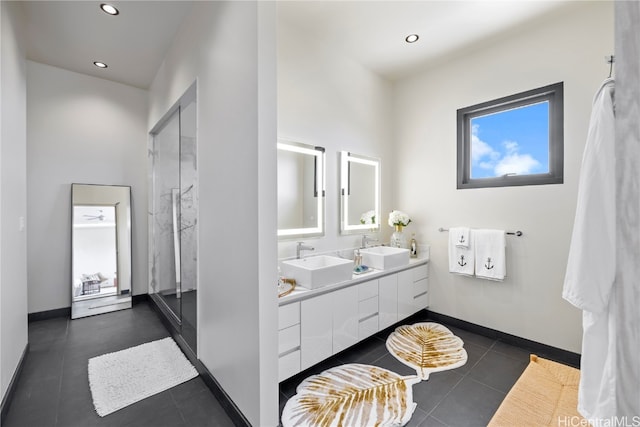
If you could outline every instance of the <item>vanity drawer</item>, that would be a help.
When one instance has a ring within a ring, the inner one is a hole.
[[[278,381],[280,382],[300,372],[301,368],[300,363],[300,350],[297,350],[280,357],[279,360]]]
[[[278,329],[281,330],[300,323],[300,302],[296,302],[290,304],[284,305],[279,307]]]
[[[413,281],[415,282],[428,277],[428,264],[424,264],[424,265],[419,266],[412,269],[413,275]]]
[[[294,349],[300,349],[300,325],[298,324],[279,331],[278,335],[279,337],[278,342],[279,346],[278,353],[280,355],[284,354]]]
[[[371,298],[378,295],[378,280],[371,280],[371,281],[360,283],[358,286],[358,300],[361,301]]]
[[[378,313],[378,295],[373,297],[359,302],[359,310],[358,315],[359,313],[358,319],[361,320],[372,316],[373,315]]]
[[[359,322],[358,339],[361,340],[370,336],[378,332],[378,322],[379,318],[378,314],[376,314]]]
[[[428,291],[428,279],[424,279],[420,280],[413,283],[413,296],[415,297],[424,293]]]
[[[428,296],[429,296],[428,292],[425,292],[425,293],[418,295],[414,297],[414,306],[419,310],[423,309],[428,307]]]

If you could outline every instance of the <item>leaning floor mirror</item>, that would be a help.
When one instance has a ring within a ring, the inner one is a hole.
[[[125,309],[131,308],[131,190],[129,186],[118,186],[83,184],[72,184],[72,244],[71,317],[73,319]]]

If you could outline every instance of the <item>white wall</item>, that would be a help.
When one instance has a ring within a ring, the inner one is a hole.
[[[275,83],[275,4],[268,2],[196,2],[185,20],[151,86],[148,130],[153,127],[197,78],[197,134],[199,183],[198,322],[198,356],[253,426],[269,426],[278,424],[277,352],[276,237],[275,193],[276,183]]]
[[[146,169],[147,143],[146,120],[148,91],[34,62],[27,60],[27,163],[29,172],[28,181],[28,275],[29,312],[37,312],[70,306],[71,268],[71,183],[118,185],[129,185],[132,189],[132,257],[133,295],[147,293],[147,173]]]
[[[616,83],[615,94],[616,116],[615,132],[616,176],[616,279],[611,293],[614,321],[615,359],[616,416],[629,418],[640,413],[640,366],[637,362],[640,345],[640,312],[638,308],[640,301],[640,287],[638,287],[640,248],[640,194],[638,190],[640,182],[640,122],[637,117],[640,106],[640,2],[615,2]],[[605,341],[601,345],[609,345]]]
[[[592,97],[610,70],[603,57],[614,52],[613,2],[577,2],[555,14],[521,28],[484,47],[437,67],[396,83],[395,120],[398,157],[394,169],[398,176],[397,190],[399,207],[413,213],[418,241],[431,244],[430,291],[430,310],[570,351],[581,352],[581,313],[560,298],[576,204],[578,175],[589,122]],[[464,107],[564,80],[564,185],[555,185],[456,190],[456,110]],[[447,233],[438,233],[438,227],[460,226],[523,230],[524,237],[507,237],[507,280],[499,283],[457,276],[447,273]]]
[[[0,3],[0,38],[1,42],[0,53],[1,60],[0,81],[1,102],[0,109],[0,396],[4,400],[5,394],[27,344],[27,241],[26,232],[19,229],[19,217],[26,218],[27,214],[26,149],[26,73],[25,52],[21,30],[25,26],[22,7],[18,2],[4,2]]]
[[[316,238],[296,239],[279,242],[279,258],[295,256],[295,244],[300,239],[315,247],[315,252],[319,252],[359,246],[361,242],[361,234],[342,236],[340,230],[339,211],[340,207],[339,152],[345,150],[353,153],[381,159],[382,198],[381,202],[382,232],[375,236],[387,242],[393,229],[387,225],[387,215],[393,209],[402,209],[392,205],[396,183],[394,171],[394,142],[392,138],[392,88],[389,82],[338,51],[326,42],[308,36],[304,29],[280,18],[278,24],[278,138],[326,147],[326,207],[325,236]]]

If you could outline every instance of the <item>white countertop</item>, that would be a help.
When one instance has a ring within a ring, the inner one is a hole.
[[[424,257],[411,258],[408,265],[391,269],[381,270],[371,269],[364,273],[352,275],[352,279],[332,284],[316,289],[311,290],[297,286],[293,292],[285,296],[279,298],[279,306],[303,300],[350,286],[402,271],[416,266],[428,263],[429,260],[428,255]]]

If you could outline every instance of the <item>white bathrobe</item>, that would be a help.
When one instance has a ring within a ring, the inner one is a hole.
[[[616,271],[616,233],[615,168],[614,79],[607,79],[595,95],[593,104],[589,130],[581,167],[576,214],[571,243],[563,292],[563,297],[575,306],[583,310],[583,337],[578,410],[586,418],[592,420],[609,419],[617,414],[615,377],[616,361],[616,347],[615,324],[616,302],[612,294]]]

